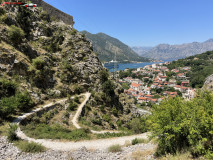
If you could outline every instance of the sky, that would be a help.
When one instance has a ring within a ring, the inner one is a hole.
[[[80,31],[86,30],[94,34],[97,33],[102,32],[116,38],[130,46],[155,46],[163,43],[174,44],[178,44],[196,42],[203,42],[213,37],[213,0],[43,0],[46,2],[63,11],[64,12],[73,16],[75,23],[74,28]]]

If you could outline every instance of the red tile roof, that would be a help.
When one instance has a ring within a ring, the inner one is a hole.
[[[138,87],[142,85],[140,84],[132,83],[131,86],[136,87]]]
[[[145,97],[140,97],[137,99],[142,100],[147,100],[147,98]]]

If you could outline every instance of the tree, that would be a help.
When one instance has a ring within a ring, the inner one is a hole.
[[[115,93],[114,91],[115,87],[112,81],[108,80],[102,84],[102,88],[103,90],[108,96],[113,97]]]
[[[156,105],[152,108],[154,109],[151,119],[151,125],[150,129],[152,130],[152,135],[158,139],[157,155],[162,155],[168,153],[175,154],[184,150],[187,148],[191,153],[195,157],[202,155],[204,155],[208,158],[213,158],[213,149],[212,151],[213,142],[213,94],[209,92],[201,92],[197,93],[197,97],[190,101],[186,101],[179,97],[175,98],[170,98],[163,101],[160,105]]]
[[[109,74],[106,70],[101,70],[99,73],[100,79],[102,83],[103,83],[108,80]]]

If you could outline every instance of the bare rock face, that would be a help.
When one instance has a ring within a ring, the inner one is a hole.
[[[203,89],[207,89],[208,90],[213,91],[213,75],[211,75],[208,77],[207,78],[204,84]]]

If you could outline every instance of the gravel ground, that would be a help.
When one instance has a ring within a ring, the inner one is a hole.
[[[34,154],[21,152],[18,148],[14,146],[6,140],[6,137],[0,137],[0,159],[3,160],[124,160],[122,159],[128,160],[132,160],[131,156],[130,156],[132,152],[139,150],[142,151],[153,149],[155,147],[154,145],[149,143],[147,144],[141,144],[122,148],[122,151],[117,153],[109,153],[106,149],[104,150],[87,150],[85,146],[77,150],[73,151],[62,151],[48,150],[45,152]],[[144,159],[149,160],[153,159],[153,157],[152,156],[148,156]]]

